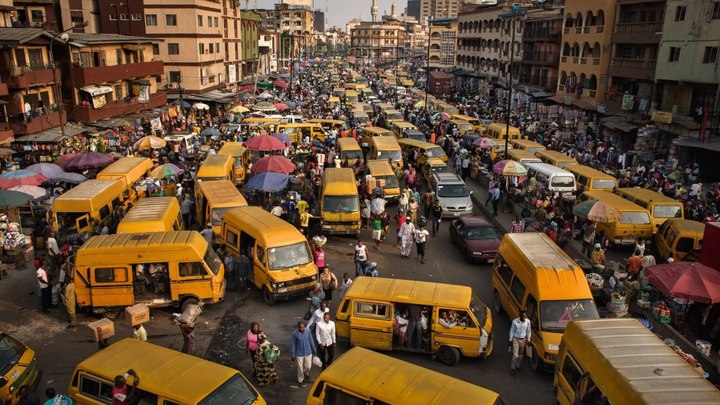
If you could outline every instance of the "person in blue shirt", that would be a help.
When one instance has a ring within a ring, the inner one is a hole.
[[[297,380],[299,384],[303,384],[305,381],[309,382],[311,381],[310,372],[312,365],[312,357],[316,353],[314,341],[310,330],[306,328],[304,322],[300,321],[297,325],[297,329],[292,332],[291,343],[291,355],[292,359],[295,363],[297,371]]]

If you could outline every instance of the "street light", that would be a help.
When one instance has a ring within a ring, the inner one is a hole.
[[[430,46],[431,30],[431,26],[430,22],[432,19],[432,15],[428,19],[428,30],[427,53],[426,67],[425,76],[426,79],[425,84],[425,100],[424,107],[427,112],[428,110],[428,105],[429,83],[430,57]]]
[[[516,27],[515,28],[517,14],[521,7],[513,3],[512,8],[512,13],[511,28],[512,32],[511,36],[510,53],[510,65],[508,95],[506,106],[506,132],[504,138],[505,142],[504,155],[505,159],[508,159],[508,151],[510,120],[510,112],[512,101],[513,77],[514,51],[514,47]]]
[[[59,119],[62,138],[65,139],[66,135],[62,114],[64,108],[61,91],[60,83],[58,83],[57,75],[54,57],[53,46],[54,42],[59,38],[66,46],[70,38],[68,32],[77,28],[83,28],[89,25],[89,21],[84,21],[83,23],[75,25],[61,32],[53,34],[49,48],[50,52],[49,53],[53,79],[53,87],[55,99],[57,106],[58,115]]]

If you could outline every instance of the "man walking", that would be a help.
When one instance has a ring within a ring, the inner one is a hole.
[[[401,257],[406,258],[410,258],[411,249],[414,238],[415,231],[415,227],[410,218],[406,218],[406,222],[401,226],[399,231],[400,241],[400,245]]]
[[[496,183],[492,189],[490,190],[490,194],[493,210],[493,216],[496,217],[497,215],[497,210],[500,197],[500,189],[499,184]]]
[[[527,318],[526,309],[521,309],[518,317],[514,319],[511,323],[508,346],[512,348],[511,375],[514,376],[519,372],[522,359],[525,354],[526,346],[530,343],[531,333],[531,321]]]
[[[418,258],[421,264],[424,264],[425,248],[426,242],[429,237],[429,232],[424,229],[424,223],[420,223],[418,227],[415,232],[415,240]]]
[[[51,306],[51,290],[48,273],[45,268],[45,263],[41,260],[36,260],[37,264],[36,276],[38,281],[38,285],[41,293],[41,308],[44,313],[50,313],[49,309]]]
[[[432,208],[432,216],[431,214],[432,222],[432,236],[434,237],[440,228],[441,220],[443,211],[443,207],[439,200],[435,199]]]
[[[408,305],[408,324],[406,332],[406,336],[405,347],[413,349],[417,349],[421,348],[423,328],[421,319],[422,317],[420,305]]]
[[[64,291],[65,301],[64,301],[69,317],[67,329],[76,329],[76,302],[75,289],[74,285],[73,278],[68,275],[66,277],[66,283]]]
[[[306,329],[304,321],[297,322],[297,328],[292,332],[291,343],[291,358],[295,363],[297,370],[297,380],[299,384],[303,384],[306,381],[311,382],[310,371],[312,364],[312,357],[315,353],[315,349],[314,340],[309,329]]]
[[[357,244],[354,249],[355,249],[355,257],[356,277],[360,275],[364,275],[366,270],[367,265],[369,258],[367,246],[364,245],[362,241],[358,238]]]
[[[55,236],[55,232],[51,232],[46,244],[50,263],[51,271],[59,271],[60,257],[61,253]]]
[[[520,233],[524,232],[525,226],[525,224],[521,217],[518,214],[515,219],[511,224],[509,233]]]
[[[336,340],[336,336],[335,323],[330,320],[330,312],[325,312],[323,316],[323,321],[316,324],[316,337],[323,370],[332,364],[334,357],[334,351]]]

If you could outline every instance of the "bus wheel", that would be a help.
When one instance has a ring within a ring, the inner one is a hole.
[[[441,362],[446,365],[450,366],[454,366],[459,362],[460,358],[460,354],[458,349],[452,347],[446,346],[442,346],[438,351],[438,357]]]
[[[103,314],[104,317],[108,319],[113,320],[117,319],[120,314],[120,311],[118,310],[106,310]]]
[[[181,311],[183,312],[191,305],[198,305],[198,301],[197,299],[192,297],[188,297],[183,300],[181,306]]]
[[[494,291],[494,303],[493,308],[494,306],[494,310],[497,314],[501,314],[503,311],[499,294],[497,291]]]
[[[530,359],[530,364],[532,369],[536,372],[541,372],[543,368],[543,363],[539,358],[537,351],[533,347],[531,351],[532,355]]]
[[[266,305],[271,306],[275,303],[275,301],[272,295],[266,286],[265,288],[264,286],[262,294],[263,295],[263,299]]]

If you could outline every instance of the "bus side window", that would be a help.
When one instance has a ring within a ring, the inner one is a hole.
[[[366,405],[370,403],[369,401],[361,397],[356,396],[351,393],[342,390],[329,385],[325,388],[325,394],[323,402],[324,405]]]
[[[539,332],[539,325],[537,313],[538,305],[537,306],[537,300],[529,293],[525,304],[525,308],[527,312],[529,318],[531,322],[531,326],[534,332],[537,333]]]
[[[583,375],[579,367],[576,363],[574,359],[568,354],[565,358],[563,363],[562,370],[562,375],[570,387],[577,388],[579,383],[580,383]]]

